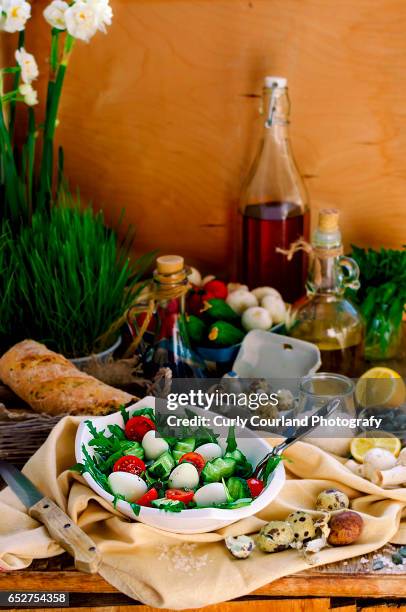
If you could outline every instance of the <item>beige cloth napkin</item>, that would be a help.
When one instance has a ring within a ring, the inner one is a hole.
[[[401,525],[402,513],[406,507],[406,489],[384,490],[350,473],[340,460],[309,444],[297,443],[287,453],[291,462],[286,464],[289,477],[278,499],[256,517],[243,520],[217,532],[194,535],[169,534],[136,522],[129,522],[86,486],[80,475],[69,471],[69,467],[75,463],[74,440],[80,417],[65,417],[54,429],[45,443],[28,462],[23,470],[44,493],[51,497],[97,542],[103,557],[100,574],[120,591],[151,606],[173,609],[196,608],[242,596],[282,576],[298,572],[310,567],[297,551],[291,550],[274,554],[265,554],[256,550],[248,560],[237,560],[231,557],[223,543],[224,536],[256,532],[268,519],[285,519],[289,512],[298,509],[312,510],[317,494],[326,487],[337,486],[350,496],[353,508],[362,513],[365,525],[361,538],[356,544],[347,547],[327,548],[317,555],[319,565],[368,553],[389,542],[406,543],[406,527]],[[20,502],[8,488],[0,492],[0,566],[6,570],[23,569],[35,558],[51,557],[62,552],[60,547],[50,539],[45,528],[29,517]]]

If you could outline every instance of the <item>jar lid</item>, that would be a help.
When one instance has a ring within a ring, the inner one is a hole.
[[[339,226],[339,210],[332,208],[330,209],[323,209],[319,211],[318,224],[318,229],[324,232],[332,232],[337,230]]]
[[[184,267],[184,258],[180,256],[176,255],[165,255],[157,258],[156,262],[157,266],[157,272],[164,275],[173,274],[183,271]]]
[[[271,88],[275,87],[282,88],[286,88],[287,86],[287,79],[286,77],[274,76],[266,76],[264,80],[264,84],[266,88]]]

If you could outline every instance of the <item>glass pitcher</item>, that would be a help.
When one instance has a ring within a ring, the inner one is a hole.
[[[350,288],[355,290],[359,288],[359,269],[356,262],[343,254],[341,234],[338,225],[338,211],[327,209],[320,212],[318,226],[312,238],[311,265],[306,286],[307,296],[294,305],[288,327],[291,336],[315,343],[320,348],[323,370],[329,372],[338,372],[356,377],[358,364],[363,352],[364,325],[361,314],[355,305],[344,296],[345,289]]]

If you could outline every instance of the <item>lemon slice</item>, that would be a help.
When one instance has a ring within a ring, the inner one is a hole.
[[[359,405],[363,407],[397,407],[405,401],[406,395],[406,387],[404,382],[400,375],[395,371],[386,367],[377,366],[370,369],[361,376],[356,385],[355,392],[356,399]]]
[[[379,432],[379,435],[384,437],[375,437],[366,435],[369,437],[357,437],[352,439],[351,444],[351,454],[358,462],[363,463],[365,454],[373,448],[380,448],[385,449],[392,453],[395,457],[398,455],[401,449],[401,441],[390,433],[386,432]]]

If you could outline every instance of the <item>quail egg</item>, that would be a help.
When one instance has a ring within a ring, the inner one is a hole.
[[[345,509],[349,507],[349,499],[347,495],[343,492],[337,489],[327,489],[319,493],[316,502],[316,510],[327,512],[335,511],[336,510]]]
[[[261,528],[256,542],[259,549],[264,552],[268,552],[270,553],[285,550],[294,540],[294,533],[290,524],[284,521],[271,521]]]
[[[255,546],[254,540],[250,537],[245,535],[239,535],[241,536],[234,537],[230,536],[225,538],[225,545],[232,555],[238,559],[246,559],[251,553],[254,550]]]
[[[316,531],[313,521],[312,516],[305,512],[301,511],[297,511],[290,514],[286,519],[293,529],[295,540],[302,542],[315,537]]]

